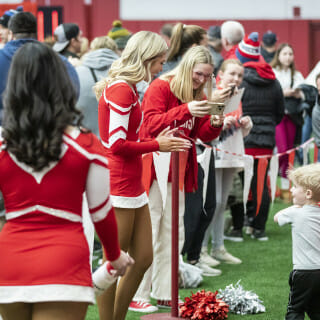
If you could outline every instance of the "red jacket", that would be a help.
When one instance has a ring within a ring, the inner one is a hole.
[[[169,82],[161,79],[156,79],[151,84],[145,94],[142,104],[142,108],[144,115],[142,126],[140,130],[140,137],[145,139],[146,138],[156,137],[160,132],[169,126],[173,128],[179,127],[183,131],[185,135],[193,139],[199,138],[203,141],[210,141],[214,139],[220,134],[221,128],[212,127],[210,123],[210,117],[208,116],[201,118],[194,117],[190,114],[187,103],[183,103],[171,92]],[[186,167],[185,178],[185,192],[191,192],[197,189],[197,171],[198,169],[195,145],[193,144],[191,151],[189,153]],[[171,170],[170,168],[169,182],[171,178]],[[155,179],[155,174],[152,175]]]

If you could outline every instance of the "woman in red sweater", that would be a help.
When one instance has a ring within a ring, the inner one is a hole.
[[[225,116],[209,116],[210,108],[207,104],[207,99],[211,100],[213,73],[214,67],[212,57],[208,49],[202,46],[196,46],[189,49],[183,57],[180,63],[175,69],[152,82],[145,94],[142,106],[144,117],[141,133],[142,137],[147,138],[156,137],[165,127],[178,128],[182,135],[195,139],[199,138],[204,141],[210,141],[219,135]],[[152,278],[152,296],[157,299],[159,307],[170,307],[171,293],[171,190],[171,171],[169,171],[166,202],[163,207],[162,194],[156,176],[154,166],[152,166],[149,197],[152,228],[154,259]],[[197,189],[197,170],[198,170],[195,146],[194,143],[190,152],[180,152],[180,158],[186,160],[184,184],[184,191],[191,192]],[[146,274],[144,280],[139,289],[135,298],[140,301],[149,299],[151,283],[150,275]],[[182,250],[183,238],[184,234],[183,229],[184,195],[182,191],[179,200],[179,242]],[[203,92],[207,88],[208,98]]]
[[[140,107],[136,84],[142,80],[149,81],[161,70],[166,58],[167,45],[162,37],[152,32],[141,31],[132,36],[128,42],[122,54],[121,58],[114,62],[109,71],[107,80],[97,84],[96,89],[97,95],[101,96],[99,102],[99,128],[102,142],[106,148],[110,170],[111,198],[115,210],[119,233],[120,247],[134,258],[135,263],[121,279],[118,285],[111,286],[108,291],[97,299],[101,320],[124,320],[129,304],[145,272],[152,262],[152,235],[150,217],[148,206],[148,199],[141,181],[142,175],[142,154],[155,151],[163,151],[167,152],[187,149],[192,145],[187,140],[170,136],[169,129],[165,129],[158,133],[154,138],[144,142],[138,141],[139,131],[142,120],[142,113]]]

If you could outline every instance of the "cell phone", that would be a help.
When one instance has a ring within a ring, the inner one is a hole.
[[[209,101],[208,100],[207,105],[211,107],[210,112],[209,110],[210,115],[222,115],[224,111],[225,107],[224,103],[215,102],[211,102]]]
[[[235,91],[236,86],[234,85],[232,86],[231,87],[230,97],[233,96],[233,95]]]

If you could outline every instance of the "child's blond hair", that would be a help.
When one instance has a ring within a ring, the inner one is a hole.
[[[308,164],[310,165],[303,166],[289,170],[288,175],[289,179],[296,185],[301,186],[305,191],[309,189],[310,190],[312,191],[312,200],[316,201],[320,201],[320,163],[315,163],[313,164]]]

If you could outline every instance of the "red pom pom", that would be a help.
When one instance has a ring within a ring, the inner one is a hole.
[[[180,306],[180,317],[192,320],[222,320],[227,319],[228,315],[229,307],[225,302],[221,300],[216,298],[217,292],[213,293],[209,291],[202,290],[194,294],[192,294],[190,298],[188,297],[185,298],[185,302]]]

